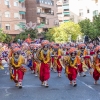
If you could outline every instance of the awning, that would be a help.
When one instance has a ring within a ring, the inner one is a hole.
[[[70,15],[70,12],[64,12],[64,15]]]
[[[41,24],[36,27],[38,28],[42,28],[46,25],[45,24]]]
[[[69,20],[64,20],[64,22],[69,22]]]
[[[19,14],[24,15],[25,15],[26,12],[22,11],[19,11]]]
[[[24,2],[26,0],[19,0],[20,3]]]

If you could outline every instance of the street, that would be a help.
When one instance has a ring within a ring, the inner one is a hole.
[[[36,78],[33,73],[32,75],[30,71],[26,72],[25,76],[24,77],[23,84],[23,88],[21,89],[16,88],[14,82],[10,80],[8,73],[8,69],[6,67],[5,70],[0,70],[0,100],[100,100],[100,82],[99,80],[99,85],[94,85],[94,81],[90,74],[88,72],[86,77],[82,77],[78,76],[77,81],[77,87],[71,87],[73,86],[69,85],[69,81],[66,77],[63,70],[62,75],[62,77],[60,78],[57,77],[57,73],[51,72],[51,77],[49,81],[49,88],[42,87],[40,82],[37,76]]]

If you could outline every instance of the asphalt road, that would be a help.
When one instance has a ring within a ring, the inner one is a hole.
[[[16,88],[14,82],[10,80],[8,73],[8,69],[6,67],[5,70],[0,70],[0,100],[100,100],[100,85],[94,85],[94,81],[92,77],[87,72],[87,76],[86,77],[82,77],[78,76],[77,81],[77,87],[71,87],[73,86],[69,85],[69,81],[66,77],[63,71],[62,73],[62,77],[60,78],[57,77],[57,73],[51,72],[51,77],[49,81],[49,88],[46,88],[41,86],[41,82],[39,81],[38,77],[35,77],[33,73],[32,75],[30,71],[29,71],[26,73],[23,81],[23,88],[21,89]],[[100,83],[100,80],[99,82]]]

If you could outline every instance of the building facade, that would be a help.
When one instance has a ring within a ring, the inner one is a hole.
[[[75,22],[78,23],[78,22],[87,18],[91,20],[92,22],[93,20],[93,16],[98,15],[100,12],[100,0],[69,0],[69,5],[70,15],[70,19]]]
[[[58,25],[57,9],[56,6],[56,0],[26,0],[26,4],[25,2],[26,6],[26,21],[27,23],[32,22],[33,23],[37,23],[37,26],[39,27],[37,27],[40,34],[42,31],[48,30],[46,29],[51,28]]]
[[[59,24],[63,23],[64,22],[68,22],[70,20],[70,16],[69,5],[69,0],[57,0],[57,14],[59,22]]]
[[[25,15],[26,11],[25,4],[25,0],[0,0],[0,29],[1,27],[4,31],[4,32],[13,36],[15,36],[15,35],[20,33],[22,30],[22,28],[20,26],[24,23],[26,23]]]

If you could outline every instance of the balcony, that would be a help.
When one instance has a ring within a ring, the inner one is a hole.
[[[22,10],[20,11],[26,12],[26,8],[22,7],[19,7],[19,11]]]
[[[69,22],[69,20],[65,20],[62,22]]]
[[[37,16],[40,17],[49,17],[54,15],[54,13],[49,13],[37,12]]]
[[[65,1],[64,0],[63,5],[65,5],[69,4],[69,1]]]
[[[19,0],[20,4],[21,3],[25,2],[25,0]]]
[[[51,0],[51,1],[39,0],[37,0],[37,7],[41,7],[48,8],[52,8],[54,4],[55,3]]]
[[[58,14],[63,12],[63,9],[58,9],[57,14],[58,12]]]
[[[59,1],[57,2],[57,6],[62,6],[63,4],[63,2]]]
[[[70,20],[70,17],[64,17],[63,20]]]
[[[63,12],[64,15],[69,16],[70,14],[70,12]]]
[[[63,17],[58,17],[59,20],[63,20]]]

